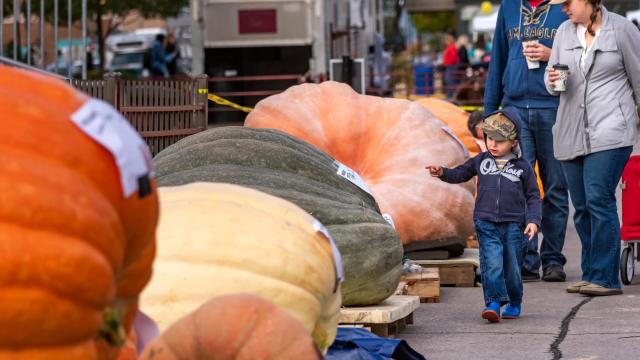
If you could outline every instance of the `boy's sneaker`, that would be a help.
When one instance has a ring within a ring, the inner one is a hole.
[[[504,311],[502,313],[502,318],[505,319],[515,319],[519,318],[521,311],[521,305],[517,305],[507,304]]]
[[[528,282],[539,281],[540,277],[539,272],[532,272],[522,267],[521,271],[521,275],[523,282]]]
[[[491,323],[496,323],[500,321],[500,307],[501,307],[499,302],[494,301],[489,304],[482,312],[482,318],[486,320]]]

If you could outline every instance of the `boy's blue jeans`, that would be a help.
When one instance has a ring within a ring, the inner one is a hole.
[[[609,288],[621,288],[619,274],[621,241],[620,236],[620,225],[617,210],[615,191],[623,171],[632,151],[632,147],[620,148],[592,153],[572,160],[562,162],[564,168],[567,175],[572,202],[575,208],[574,223],[582,244],[582,280]]]
[[[520,135],[523,157],[534,167],[537,159],[539,169],[539,173],[544,189],[544,195],[542,207],[542,219],[540,231],[544,237],[538,255],[538,234],[528,243],[523,267],[530,272],[538,272],[541,264],[543,269],[557,267],[564,267],[566,259],[562,252],[564,244],[569,211],[567,183],[560,161],[556,160],[554,156],[552,128],[555,123],[557,111],[555,108],[518,108],[523,124]]]
[[[522,302],[523,288],[520,270],[524,259],[525,247],[522,224],[513,222],[494,222],[475,220],[475,226],[480,247],[480,266],[485,305],[496,300],[502,304],[510,303],[519,306]]]

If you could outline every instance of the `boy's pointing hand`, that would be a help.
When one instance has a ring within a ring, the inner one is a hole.
[[[424,167],[430,172],[430,175],[434,177],[438,177],[442,176],[443,171],[441,166],[433,165],[432,165]]]
[[[537,232],[538,231],[538,227],[537,225],[533,223],[528,223],[523,233],[529,236],[529,240],[532,240],[534,236]]]

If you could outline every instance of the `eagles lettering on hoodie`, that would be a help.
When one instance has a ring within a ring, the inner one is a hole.
[[[536,7],[531,8],[522,4],[520,11],[521,22],[520,26],[515,26],[508,29],[507,33],[507,37],[511,40],[515,39],[522,40],[522,38],[534,37],[541,39],[553,40],[557,31],[557,27],[553,28],[545,27],[546,21],[547,20],[552,6],[547,2],[546,4]]]

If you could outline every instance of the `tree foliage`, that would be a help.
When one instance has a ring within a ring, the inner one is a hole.
[[[143,16],[148,18],[157,16],[164,17],[174,16],[178,14],[181,9],[189,4],[189,0],[87,0],[87,15],[89,19],[94,19],[97,14],[103,15],[112,14],[117,16],[123,18],[133,11],[137,11]],[[58,20],[60,25],[66,25],[68,10],[68,0],[58,0]],[[80,19],[82,12],[82,2],[79,0],[72,0],[72,4],[71,8],[73,21]],[[53,22],[55,1],[49,0],[45,0],[45,17],[49,22]],[[33,12],[39,15],[40,0],[31,0]],[[12,0],[5,0],[5,7],[12,7]]]
[[[455,13],[451,11],[440,11],[436,12],[420,13],[415,13],[411,15],[412,20],[416,28],[419,33],[428,33],[451,32],[455,27]]]

